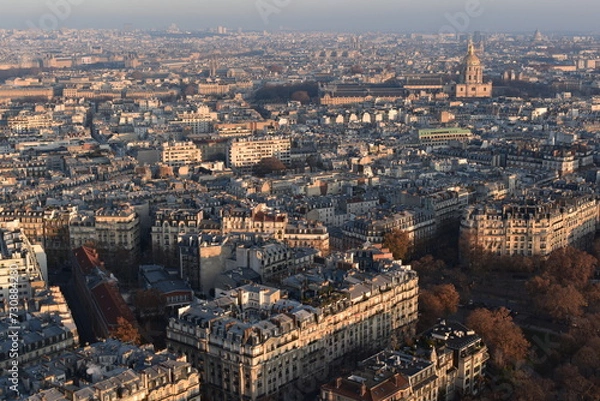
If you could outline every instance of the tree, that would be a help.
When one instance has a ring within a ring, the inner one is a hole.
[[[141,344],[141,336],[137,328],[133,324],[123,317],[119,316],[117,320],[118,327],[111,331],[112,337],[124,342],[132,343],[137,345]]]
[[[144,74],[142,72],[138,71],[135,71],[130,75],[131,79],[138,80],[140,80],[144,78]]]
[[[596,283],[590,283],[584,290],[582,293],[587,301],[589,307],[587,311],[594,313],[600,311],[600,284]]]
[[[449,316],[457,311],[460,297],[453,284],[443,284],[435,286],[428,290],[422,290],[419,296],[419,307],[421,314],[419,324],[419,328],[424,329],[432,325],[440,318]]]
[[[441,285],[433,286],[431,290],[440,301],[443,311],[445,315],[449,315],[457,312],[460,299],[460,297],[453,284],[443,284]]]
[[[163,313],[166,306],[166,299],[158,290],[154,289],[148,290],[138,290],[135,294],[134,303],[140,315],[160,315]]]
[[[575,323],[568,332],[569,336],[572,340],[573,345],[578,349],[583,344],[587,343],[591,339],[597,336],[600,331],[600,313],[587,313],[582,317],[575,319]]]
[[[576,366],[569,363],[562,365],[555,369],[554,374],[554,378],[556,383],[561,390],[561,394],[558,399],[571,400],[598,400],[594,395],[596,386],[584,377]]]
[[[295,91],[291,96],[291,100],[300,102],[303,104],[309,104],[311,99],[307,91]]]
[[[511,398],[512,400],[519,401],[548,401],[557,399],[553,391],[553,385],[552,381],[533,375],[528,371],[519,370],[515,372],[514,383],[515,391]]]
[[[535,298],[540,295],[547,293],[552,283],[552,282],[548,277],[544,276],[535,276],[527,282],[526,287],[531,296]]]
[[[441,301],[431,292],[426,290],[422,290],[419,295],[419,305],[420,315],[418,325],[419,323],[419,330],[422,330],[433,325],[438,319],[442,317],[443,313],[443,307]]]
[[[600,369],[600,338],[596,336],[589,339],[586,344],[577,351],[573,356],[571,360],[574,365],[578,367],[579,370],[584,376],[589,377],[594,376]]]
[[[186,86],[185,84],[182,90],[182,93],[184,97],[191,97],[197,94],[198,93],[198,89],[197,85],[193,84],[187,84]]]
[[[552,252],[544,265],[544,273],[560,284],[565,285],[573,285],[575,288],[580,289],[586,286],[593,275],[597,261],[593,256],[585,252],[572,247],[567,247]]]
[[[397,229],[392,232],[385,234],[384,238],[383,247],[388,249],[392,252],[393,256],[396,260],[403,260],[407,258],[410,254],[412,250],[412,242],[408,233],[400,229]]]
[[[274,64],[272,65],[267,66],[267,70],[270,72],[275,73],[282,73],[284,70],[284,66]]]
[[[439,272],[446,268],[446,264],[443,260],[439,259],[435,259],[432,255],[426,255],[416,260],[411,261],[412,268],[419,273],[419,277],[424,276],[434,275]]]
[[[546,292],[536,295],[535,300],[539,308],[549,313],[555,319],[563,321],[571,320],[571,318],[583,315],[583,308],[588,304],[581,293],[573,285],[563,286],[559,284],[551,284],[548,288]]]
[[[286,170],[286,166],[278,159],[275,157],[269,157],[261,160],[254,168],[254,173],[258,176],[264,176],[269,174],[280,173],[284,172]]]
[[[357,65],[353,65],[350,70],[351,74],[362,74],[364,73],[364,69],[361,66]]]
[[[513,321],[509,311],[505,308],[500,308],[495,311],[491,311],[487,309],[477,309],[468,316],[467,323],[468,326],[480,335],[489,348],[493,362],[500,368],[504,368],[510,365],[514,365],[518,362],[524,360],[528,352],[530,344],[525,338],[523,332]]]
[[[555,319],[565,321],[583,315],[583,307],[587,306],[587,301],[580,291],[573,284],[563,285],[556,282],[547,273],[543,275],[533,277],[527,284],[527,288],[537,308],[545,312]]]
[[[461,264],[468,270],[476,272],[487,270],[489,267],[489,252],[486,252],[477,242],[477,236],[466,232],[462,232],[459,238],[459,256]]]

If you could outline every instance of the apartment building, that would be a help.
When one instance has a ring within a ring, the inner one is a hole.
[[[375,400],[430,401],[434,400],[451,401],[458,397],[478,394],[484,384],[484,371],[486,362],[489,358],[488,349],[475,332],[458,323],[442,321],[417,339],[415,348],[405,347],[401,351],[387,350],[378,353],[361,362],[358,367],[350,376],[339,377],[321,387],[320,401],[362,401]]]
[[[7,123],[10,130],[16,133],[23,133],[30,132],[37,129],[51,127],[57,124],[53,119],[52,115],[48,113],[39,113],[31,114],[23,112],[16,116],[7,118]]]
[[[268,207],[264,204],[259,204],[252,209],[248,208],[234,207],[223,209],[222,214],[222,233],[226,234],[234,232],[243,232],[269,234],[275,238],[281,240],[284,238],[284,234],[288,224],[288,215]]]
[[[434,213],[428,210],[406,210],[399,213],[395,213],[390,215],[376,214],[346,222],[342,227],[342,236],[341,241],[335,242],[335,248],[342,250],[346,250],[362,246],[366,242],[373,244],[379,244],[383,243],[386,234],[399,230],[406,232],[413,245],[421,243],[434,237],[437,233],[438,225]]]
[[[171,319],[167,330],[167,343],[170,350],[187,355],[190,360],[203,374],[206,398],[217,401],[240,399],[255,400],[284,392],[287,385],[297,383],[308,387],[311,381],[322,379],[331,364],[358,350],[383,348],[393,332],[403,331],[412,335],[417,316],[418,280],[415,272],[406,267],[397,266],[384,273],[365,273],[348,276],[348,280],[329,296],[313,300],[311,305],[285,298],[280,290],[258,285],[248,285],[218,295],[214,301],[202,301],[180,311],[178,317]]]
[[[21,399],[32,401],[87,401],[91,400],[108,401],[200,401],[200,374],[184,359],[165,352],[155,352],[152,346],[147,345],[140,347],[113,339],[109,339],[104,341],[39,360],[36,364],[22,370],[22,378]],[[0,383],[0,395],[7,393]]]
[[[47,288],[38,288],[34,290],[31,298],[20,298],[23,302],[18,306],[19,312],[9,314],[8,309],[0,311],[0,319],[7,322],[11,321],[10,317],[19,316],[19,322],[11,325],[17,327],[19,331],[18,363],[22,367],[34,362],[44,356],[50,356],[62,351],[69,350],[77,346],[79,342],[78,331],[65,299],[58,286]],[[12,340],[9,335],[16,330],[8,325],[1,325],[0,330],[0,369],[9,369],[12,365],[12,359],[9,354],[12,349]]]
[[[327,227],[319,223],[309,223],[297,221],[288,224],[285,230],[283,239],[286,244],[291,247],[310,247],[315,249],[322,253],[322,255],[326,255],[330,252],[329,235]]]
[[[151,237],[153,252],[163,252],[169,256],[178,255],[179,248],[178,245],[179,236],[183,234],[191,234],[201,232],[200,227],[204,214],[202,210],[196,209],[161,209],[156,211],[154,219],[154,223],[151,229]]]
[[[469,203],[469,198],[472,198],[471,189],[466,188],[457,187],[445,189],[427,189],[421,188],[405,190],[400,195],[401,204],[409,205],[416,208],[421,208],[433,212],[438,229],[443,229],[447,226],[457,224],[464,210]]]
[[[202,157],[200,149],[192,142],[167,142],[162,145],[161,161],[171,167],[179,167],[195,163],[198,163],[202,161]]]
[[[0,211],[0,224],[4,223],[17,222],[20,229],[30,242],[37,244],[42,244],[44,240],[44,227],[45,215],[44,211],[32,210],[6,209],[2,208]]]
[[[259,243],[247,242],[238,244],[235,249],[235,267],[247,267],[259,274],[262,280],[268,280],[276,277],[280,277],[289,275],[294,266],[294,252],[288,245],[274,241],[269,241],[265,243]]]
[[[0,99],[15,99],[38,98],[45,98],[49,100],[54,96],[54,90],[52,87],[42,86],[27,86],[23,87],[6,85],[2,85],[0,88]]]
[[[230,168],[243,171],[250,171],[254,165],[258,164],[263,159],[272,157],[276,158],[286,165],[289,165],[291,161],[291,141],[289,138],[275,137],[253,137],[251,138],[235,138],[230,141],[226,157],[227,165]]]
[[[217,113],[211,113],[207,107],[202,107],[196,112],[186,112],[177,114],[177,119],[168,122],[173,125],[178,125],[190,128],[193,134],[199,134],[212,132],[213,124],[217,119]]]
[[[183,234],[178,237],[180,277],[184,280],[197,292],[208,295],[213,286],[217,276],[225,270],[225,259],[230,256],[231,252],[225,238],[219,235],[201,234],[190,234]]]
[[[571,245],[580,245],[594,236],[599,226],[599,201],[593,196],[562,193],[554,193],[540,196],[523,198],[504,203],[492,202],[471,206],[466,210],[461,223],[461,235],[473,245],[480,246],[483,250],[502,256],[516,255],[531,256],[536,255],[545,256],[558,249]]]
[[[9,301],[10,289],[16,285],[18,298],[19,300],[30,299],[33,293],[33,288],[44,286],[47,279],[47,270],[45,253],[40,245],[32,245],[27,238],[18,228],[12,227],[8,228],[0,228],[0,301],[3,301],[6,306]]]
[[[436,129],[423,129],[418,131],[419,141],[421,144],[429,146],[446,146],[454,142],[468,142],[474,137],[471,131],[467,129],[457,128],[438,128]]]
[[[107,208],[102,208],[93,213],[79,212],[73,212],[70,217],[69,222],[69,233],[71,248],[73,249],[86,245],[93,244],[102,251],[109,253],[117,251],[126,251],[133,256],[138,255],[140,250],[140,220],[138,215],[133,207],[128,206],[119,209]]]

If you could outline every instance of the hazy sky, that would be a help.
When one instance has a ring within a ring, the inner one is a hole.
[[[600,32],[600,26],[597,17],[600,13],[600,2],[595,0],[369,0],[119,0],[0,0],[0,28],[25,28],[33,26],[50,28],[56,25],[79,28],[121,28],[125,22],[131,22],[135,28],[160,28],[175,23],[184,29],[203,29],[220,25],[233,29],[240,27],[244,29],[273,30],[282,26],[291,29],[355,31],[439,32],[453,30],[461,32],[484,31],[531,31],[537,28],[543,31],[563,31]]]

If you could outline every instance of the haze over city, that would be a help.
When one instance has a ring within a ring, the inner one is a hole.
[[[597,16],[600,12],[600,3],[593,0],[557,1],[479,0],[430,0],[419,2],[410,1],[376,0],[367,2],[356,0],[292,0],[288,1],[250,0],[195,1],[191,0],[130,0],[126,1],[110,0],[5,0],[2,5],[3,10],[0,16],[0,28],[23,29],[28,27],[27,21],[35,21],[54,7],[61,10],[70,9],[61,20],[61,26],[75,28],[121,28],[124,23],[132,23],[134,28],[147,29],[163,28],[173,23],[178,24],[182,29],[197,30],[216,25],[228,26],[234,29],[271,30],[281,28],[298,30],[424,32],[437,32],[448,23],[448,15],[453,16],[470,8],[476,11],[465,26],[467,30],[496,31],[525,31],[537,28],[547,31],[575,31],[580,32],[597,31]],[[269,19],[262,18],[260,9],[269,15]],[[65,8],[65,1],[70,5]]]

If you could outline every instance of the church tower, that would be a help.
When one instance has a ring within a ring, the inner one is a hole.
[[[473,43],[469,42],[467,55],[464,60],[463,65],[463,82],[467,84],[483,84],[483,72],[481,62],[475,53],[475,49]]]
[[[462,63],[461,76],[460,83],[456,85],[456,97],[463,98],[475,98],[492,97],[492,83],[490,82],[485,83],[483,79],[483,66],[480,59],[475,52],[475,46],[470,39],[468,46],[467,54]]]

